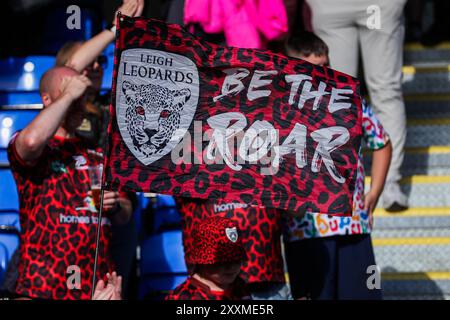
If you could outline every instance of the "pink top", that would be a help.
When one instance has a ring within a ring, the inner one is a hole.
[[[188,25],[196,23],[200,25],[206,33],[219,33],[223,32],[228,46],[248,48],[257,48],[261,49],[265,48],[266,42],[278,39],[288,31],[288,23],[286,11],[283,0],[186,0],[184,11],[184,23]]]

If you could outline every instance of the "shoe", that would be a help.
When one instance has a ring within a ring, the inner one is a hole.
[[[384,189],[382,197],[383,202],[383,206],[386,211],[393,212],[397,212],[402,211],[408,209],[408,199],[406,195],[402,192],[398,183],[399,182],[387,182]]]

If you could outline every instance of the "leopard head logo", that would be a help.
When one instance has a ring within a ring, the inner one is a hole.
[[[121,54],[119,69],[117,73],[116,92],[116,109],[117,123],[121,136],[129,151],[144,165],[149,165],[171,152],[184,136],[190,127],[197,109],[200,87],[198,70],[196,64],[187,57],[174,53],[144,48],[125,49]],[[146,56],[157,57],[151,61],[170,61],[166,64],[157,64],[141,58]],[[131,72],[131,66],[140,72]],[[169,75],[178,74],[177,78]]]
[[[152,84],[142,85],[136,85],[124,80],[122,85],[122,89],[127,103],[126,116],[127,129],[132,139],[134,148],[147,156],[162,152],[162,151],[180,125],[180,114],[186,102],[190,100],[191,94],[190,90],[186,88],[179,90],[170,90],[164,87]]]

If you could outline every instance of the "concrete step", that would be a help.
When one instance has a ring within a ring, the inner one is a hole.
[[[403,94],[447,94],[450,90],[450,66],[447,61],[446,63],[440,64],[432,63],[434,64],[410,65],[404,66],[402,69],[403,73],[402,84]]]
[[[450,175],[450,146],[430,146],[432,147],[412,148],[406,148],[404,160],[401,172],[403,176],[424,175]],[[370,171],[372,163],[372,152],[368,151],[364,155],[364,166],[368,175],[370,175]]]
[[[426,208],[410,208],[404,211],[393,213],[388,212],[382,209],[377,209],[374,213],[374,232],[381,230],[391,229],[395,230],[416,229],[427,230],[431,229],[448,228],[450,227],[450,207],[434,208],[424,207]]]
[[[413,43],[405,45],[404,50],[404,64],[430,63],[435,62],[441,62],[450,61],[450,42],[446,42],[434,47],[425,47],[417,43]]]
[[[431,208],[450,207],[450,176],[434,176],[418,175],[403,178],[400,182],[401,189],[409,198],[409,206],[413,208],[422,208],[426,207]],[[368,191],[370,187],[370,177],[366,177],[366,191]]]
[[[381,285],[385,298],[389,299],[401,297],[409,299],[423,299],[424,296],[434,300],[445,300],[450,294],[450,272],[424,272],[408,273],[386,272],[382,274],[382,283]]]
[[[408,119],[413,119],[417,118],[422,119],[450,118],[450,94],[443,94],[439,95],[435,94],[421,94],[417,95],[404,95],[406,111]]]
[[[443,244],[448,238],[450,242],[450,225],[439,228],[396,228],[384,229],[375,227],[372,233],[372,237],[377,244],[384,245],[388,245],[392,242],[393,245],[397,245],[399,239],[403,241],[406,237],[410,243],[418,243],[419,245],[426,244],[429,239],[440,239]],[[401,244],[404,242],[400,242]]]
[[[450,270],[450,237],[418,237],[414,238],[410,237],[378,238],[372,238],[376,261],[382,272],[431,272],[435,272],[445,270]]]
[[[440,118],[438,119],[414,119],[408,121],[408,127],[406,143],[406,147],[413,148],[420,148],[434,146],[450,146],[450,118]]]

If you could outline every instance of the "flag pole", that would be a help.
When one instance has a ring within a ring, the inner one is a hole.
[[[103,210],[104,193],[103,176],[104,172],[102,169],[102,181],[101,188],[100,203],[100,207],[98,217],[98,221],[96,237],[94,264],[92,281],[91,300],[92,300],[94,296],[96,283],[96,276],[98,260],[98,254],[100,242],[101,230],[101,225]],[[122,15],[120,11],[118,11],[116,15],[116,26],[117,28],[119,24],[119,20],[121,20],[121,15]],[[117,39],[117,35],[116,33],[116,37]]]
[[[93,276],[92,281],[91,300],[92,300],[94,296],[96,283],[96,277],[98,258],[98,254],[100,241],[101,229],[102,214],[103,209],[104,191],[103,184],[101,188],[100,203],[100,207],[98,216],[98,220],[96,237],[95,252],[94,261]]]

